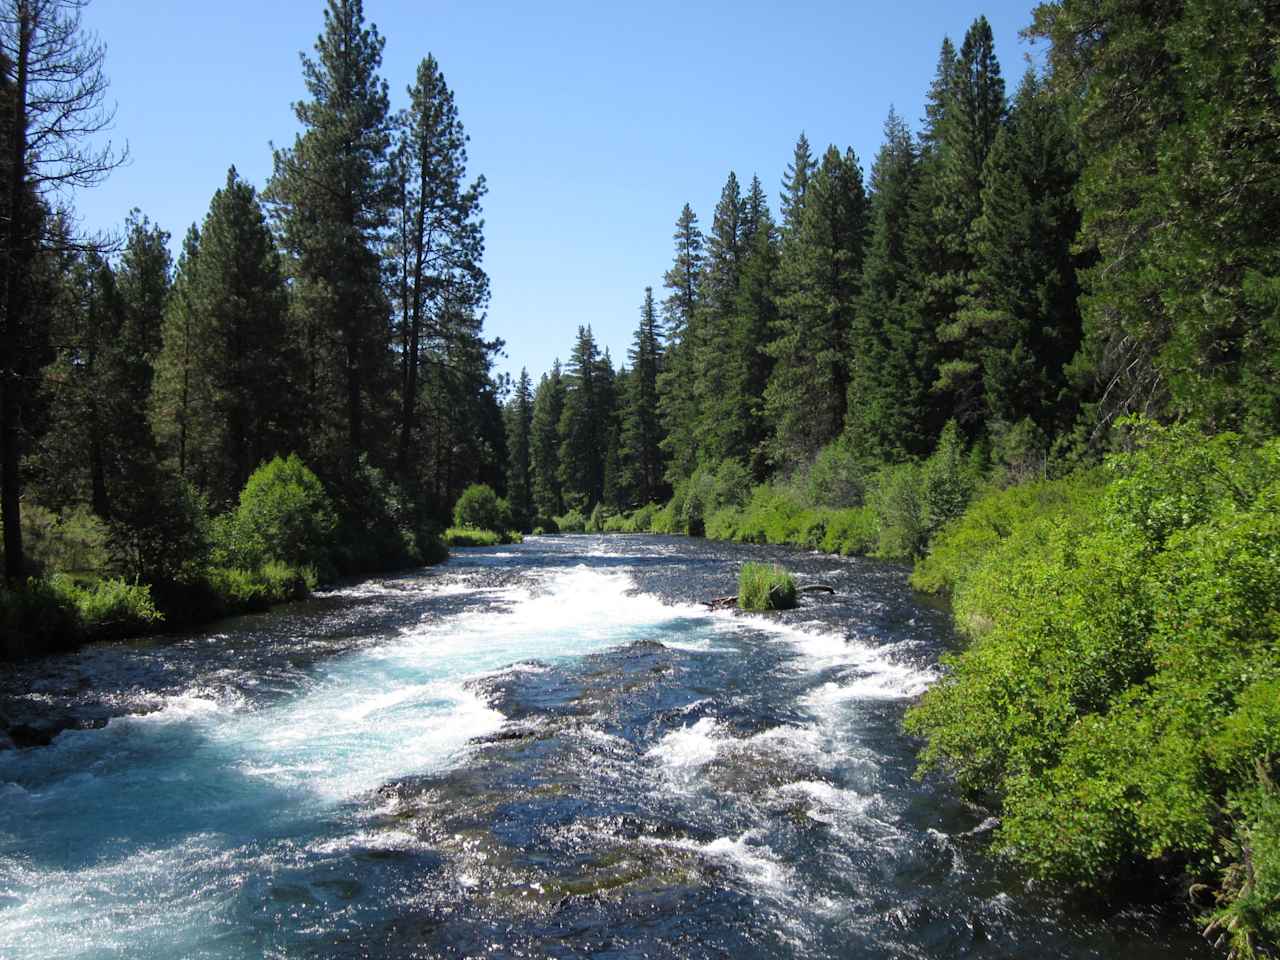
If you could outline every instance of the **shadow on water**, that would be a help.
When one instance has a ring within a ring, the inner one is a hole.
[[[446,565],[409,575],[351,584],[307,604],[158,642],[106,646],[38,664],[0,681],[4,710],[63,712],[106,728],[62,733],[53,746],[0,759],[0,956],[649,957],[1208,957],[1208,949],[1173,918],[1138,908],[1103,917],[1027,887],[988,856],[989,815],[914,777],[914,747],[899,728],[904,708],[937,674],[937,656],[954,642],[944,610],[918,603],[899,566],[666,537],[536,537],[513,547],[462,551]],[[838,589],[835,597],[806,597],[800,609],[766,617],[703,611],[698,600],[733,592],[740,562],[764,557]]]

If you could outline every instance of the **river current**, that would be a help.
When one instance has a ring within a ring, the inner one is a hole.
[[[504,548],[465,550],[440,567],[351,586],[275,612],[226,622],[209,632],[94,648],[16,667],[0,680],[0,708],[9,716],[60,714],[76,724],[48,746],[0,753],[0,957],[10,960],[65,958],[758,957],[1198,958],[1211,955],[1175,918],[1145,907],[1106,912],[1040,891],[986,855],[992,821],[935,782],[913,780],[914,745],[899,729],[904,710],[938,675],[939,656],[953,644],[946,614],[909,592],[902,568],[865,561],[662,537],[555,537]],[[836,596],[804,596],[800,609],[770,616],[708,611],[696,601],[733,592],[741,561],[777,557],[805,581],[832,583]]]

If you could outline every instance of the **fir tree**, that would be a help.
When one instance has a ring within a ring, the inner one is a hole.
[[[559,453],[559,476],[566,506],[586,511],[603,499],[605,448],[600,446],[601,431],[604,415],[600,385],[600,358],[590,327],[580,327],[566,367],[564,404],[559,426],[561,441]]]
[[[1006,429],[1027,418],[1052,434],[1067,431],[1075,412],[1064,369],[1079,348],[1081,328],[1073,246],[1081,221],[1074,199],[1079,169],[1078,158],[1063,104],[1050,96],[1030,69],[1022,81],[1008,124],[998,134],[985,164],[981,214],[974,223],[971,234],[975,259],[971,297],[959,320],[968,333],[967,353],[978,362],[986,415],[998,429]]]
[[[1004,84],[994,52],[992,30],[984,17],[979,17],[967,32],[951,77],[940,119],[936,158],[932,157],[924,175],[930,182],[923,194],[935,200],[925,225],[937,260],[920,280],[925,325],[934,332],[938,347],[938,377],[934,385],[935,422],[952,416],[971,434],[979,429],[983,412],[980,349],[960,309],[971,283],[975,260],[969,231],[982,210],[983,169],[1006,112]]]
[[[809,142],[802,131],[795,146],[793,158],[784,174],[780,209],[784,234],[796,231],[800,224],[809,182],[816,170],[817,165],[811,154]]]
[[[543,374],[534,397],[532,413],[530,454],[533,498],[537,513],[542,517],[552,517],[562,515],[565,509],[559,465],[560,436],[559,429],[564,407],[564,387],[559,360],[556,359],[549,374]]]
[[[918,316],[910,308],[911,279],[908,251],[909,215],[918,174],[918,152],[911,133],[904,121],[892,109],[884,125],[884,140],[872,168],[870,178],[870,230],[862,281],[851,332],[850,380],[846,428],[853,449],[870,462],[892,462],[928,453],[929,439],[926,432],[930,375],[924,368],[924,331],[911,323]]]
[[[768,349],[776,362],[765,395],[766,414],[773,427],[772,458],[775,465],[783,469],[807,461],[842,431],[847,396],[849,334],[854,304],[860,290],[867,222],[867,206],[860,166],[851,148],[843,155],[833,146],[829,148],[809,186],[800,228],[783,244],[780,268],[781,297],[775,338]]]
[[[665,273],[664,282],[670,293],[663,302],[667,339],[665,350],[666,362],[659,378],[659,400],[665,436],[661,445],[668,462],[667,481],[673,484],[691,475],[698,462],[696,430],[699,412],[696,388],[696,352],[700,279],[704,260],[704,239],[692,209],[686,203],[676,223],[675,252],[672,267]]]
[[[532,471],[531,438],[533,419],[533,404],[532,385],[527,369],[522,368],[506,411],[507,449],[509,458],[507,468],[507,496],[514,519],[523,528],[528,527],[533,514],[533,478]]]
[[[661,363],[661,342],[652,288],[646,287],[640,319],[629,355],[631,366],[624,397],[620,456],[622,467],[628,474],[627,484],[640,504],[656,501],[661,497],[664,485],[661,426],[658,399],[658,374]]]

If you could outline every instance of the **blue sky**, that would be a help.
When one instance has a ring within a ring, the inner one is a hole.
[[[386,39],[382,72],[391,85],[393,106],[401,106],[418,62],[430,52],[438,59],[470,136],[471,171],[486,175],[486,265],[493,287],[486,329],[508,343],[498,368],[515,373],[525,364],[536,380],[556,356],[566,356],[578,324],[589,324],[617,361],[624,359],[646,284],[659,289],[671,257],[673,224],[684,202],[692,204],[705,229],[729,169],[745,183],[758,173],[776,207],[781,177],[803,129],[816,150],[851,144],[868,170],[890,103],[913,124],[919,116],[943,35],[959,40],[978,13],[990,19],[1007,85],[1015,90],[1030,48],[1016,34],[1030,19],[1031,0],[995,0],[982,7],[938,0],[766,3],[514,3],[365,0],[365,13]],[[83,20],[106,44],[112,98],[119,104],[113,138],[129,144],[131,162],[74,201],[86,229],[115,230],[135,205],[173,234],[175,251],[189,223],[200,220],[231,164],[259,188],[271,173],[270,143],[290,145],[297,129],[290,104],[304,96],[298,53],[311,49],[322,23],[323,0],[221,0],[217,3],[91,0]]]

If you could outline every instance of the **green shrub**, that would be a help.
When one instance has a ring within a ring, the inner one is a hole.
[[[471,528],[485,530],[495,530],[504,529],[510,524],[504,524],[499,501],[493,489],[485,484],[474,483],[467,487],[460,496],[454,507],[453,514],[453,526],[459,528]]]
[[[929,533],[929,522],[923,487],[921,468],[912,462],[882,468],[874,476],[867,497],[877,519],[877,555],[887,559],[910,560],[923,554]]]
[[[0,588],[0,637],[5,658],[30,657],[72,648],[84,640],[84,631],[78,607],[73,596],[67,588],[68,581],[60,579],[46,580],[31,577],[26,584],[16,589]]]
[[[24,546],[28,563],[33,572],[95,574],[107,573],[110,565],[109,545],[110,531],[107,525],[85,505],[76,505],[59,513],[54,513],[32,502],[24,502],[22,508],[22,523]]]
[[[734,541],[739,539],[739,526],[743,512],[737,507],[727,507],[716,511],[706,520],[705,531],[706,537],[713,540]]]
[[[69,592],[77,607],[80,619],[89,639],[113,639],[141,634],[164,619],[153,602],[149,586],[117,579],[97,581],[87,585],[70,585]]]
[[[532,532],[536,535],[546,535],[557,534],[561,531],[555,518],[547,516],[539,516],[534,518]]]
[[[615,512],[610,508],[601,503],[595,506],[586,525],[586,532],[599,533],[604,532],[606,524],[609,520],[615,516]]]
[[[445,543],[451,547],[490,547],[498,545],[503,540],[497,532],[491,530],[465,527],[452,527],[445,531]]]
[[[359,574],[400,569],[424,563],[424,547],[434,535],[434,525],[418,512],[396,483],[382,471],[372,466],[363,453],[353,467],[327,478],[338,522],[334,537],[333,561],[338,573]]]
[[[778,565],[749,562],[744,564],[740,571],[738,603],[741,609],[751,611],[780,610],[796,607],[797,593],[794,578]]]
[[[1102,472],[1095,470],[1056,480],[1030,482],[1003,489],[988,489],[975,499],[960,519],[947,525],[931,541],[927,555],[917,561],[911,580],[913,586],[926,592],[950,593],[960,579],[970,574],[992,555],[995,548],[1018,529],[1025,538],[1033,524],[1051,524],[1061,521],[1084,521],[1096,513],[1105,486]]]
[[[586,531],[587,519],[578,509],[572,509],[561,516],[554,518],[558,530],[563,533],[582,533]]]
[[[874,511],[866,506],[831,511],[828,517],[825,534],[819,548],[824,552],[846,556],[863,556],[874,552],[878,541],[878,530]]]
[[[250,477],[241,493],[237,509],[214,522],[214,567],[254,570],[271,561],[279,561],[294,567],[314,565],[327,575],[332,574],[338,522],[332,501],[317,477],[294,453],[286,459],[277,457],[259,467]]]
[[[864,501],[866,480],[864,468],[843,436],[821,450],[808,472],[806,480],[806,499],[815,505],[832,508],[844,508],[860,506]]]
[[[113,496],[108,545],[112,569],[132,580],[152,583],[167,580],[182,580],[197,577],[208,561],[210,550],[210,530],[205,500],[190,483],[142,457],[130,470],[130,482],[119,487]]]
[[[653,513],[649,525],[649,531],[656,534],[673,534],[681,532],[678,523],[678,509],[674,498],[670,502]]]
[[[997,847],[1036,875],[1078,887],[1104,891],[1135,863],[1184,864],[1189,880],[1216,885],[1220,904],[1212,916],[1238,948],[1276,939],[1275,898],[1280,892],[1280,801],[1275,784],[1280,747],[1280,460],[1280,440],[1256,448],[1229,434],[1206,440],[1188,428],[1161,429],[1138,422],[1130,426],[1139,448],[1108,460],[1111,479],[1102,497],[1090,496],[1091,477],[1036,487],[1021,500],[1012,492],[982,498],[938,543],[951,556],[938,579],[954,584],[955,614],[973,641],[907,716],[908,730],[925,738],[924,769],[946,769],[969,792],[991,794],[1003,807]],[[1096,517],[1081,506],[1092,498]]]
[[[976,487],[978,478],[966,459],[955,421],[951,420],[946,424],[934,453],[925,461],[920,476],[920,492],[924,523],[924,535],[926,542],[950,521],[957,519],[963,514]],[[924,551],[920,551],[907,555],[913,557]]]

